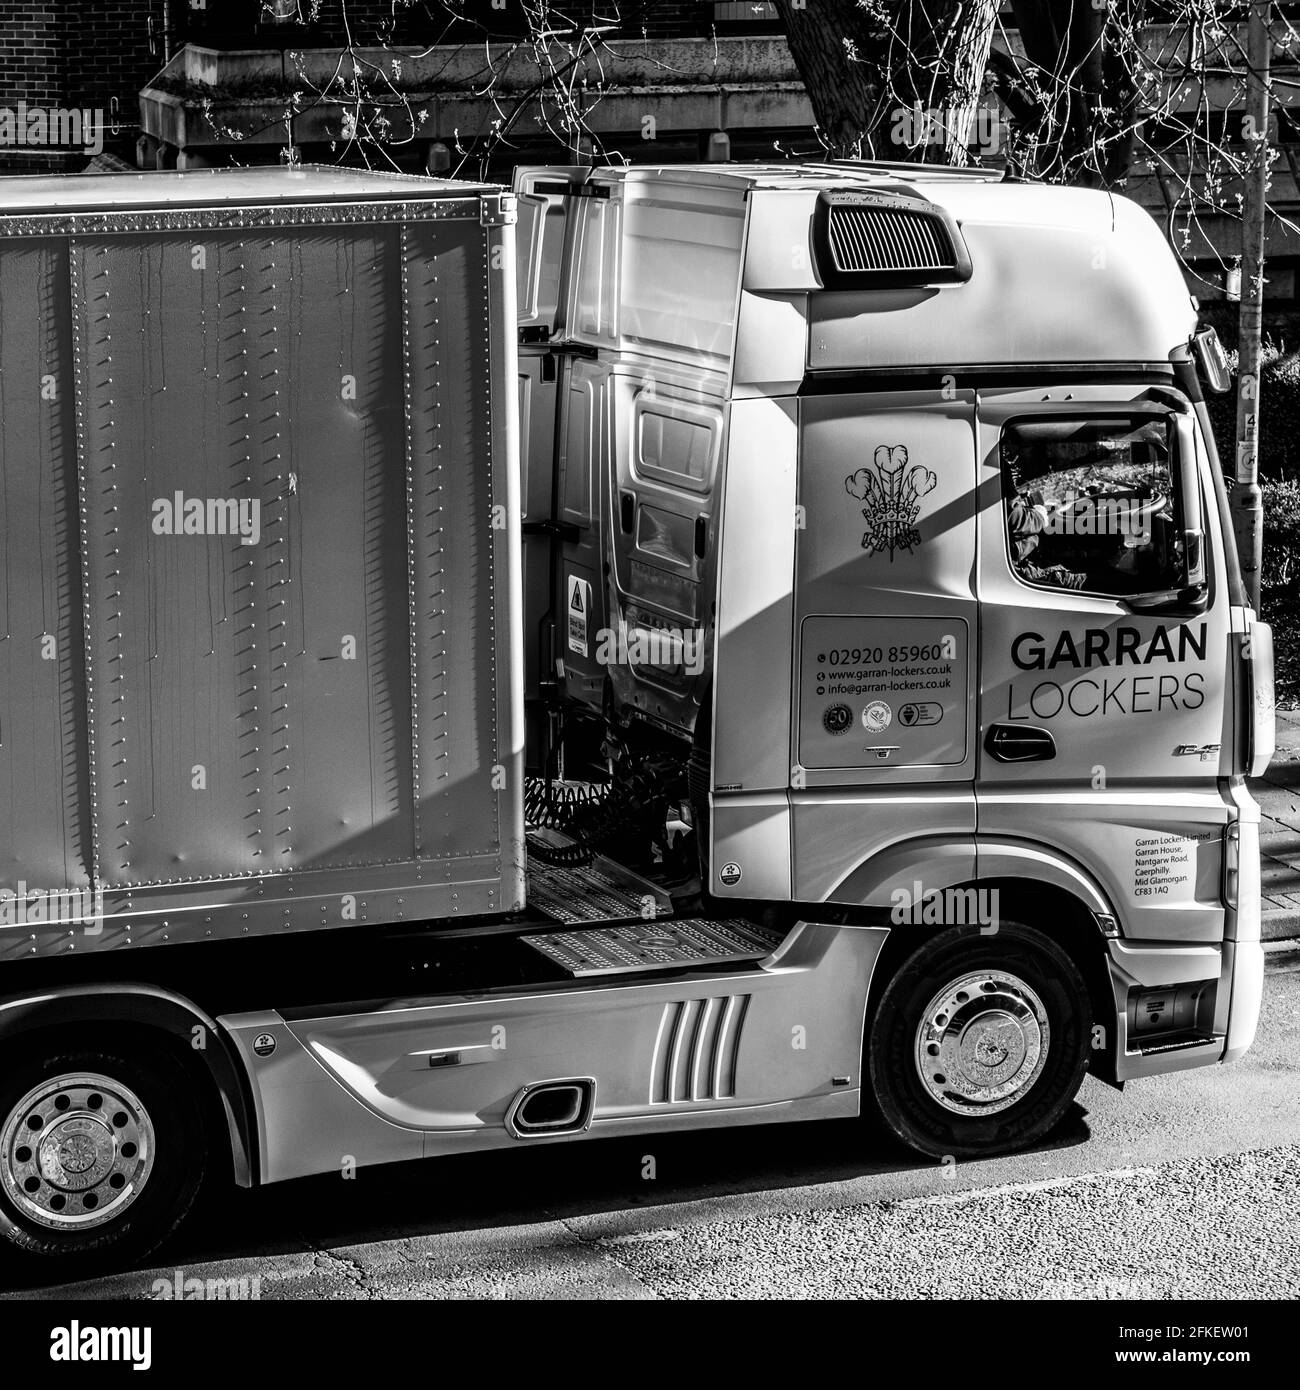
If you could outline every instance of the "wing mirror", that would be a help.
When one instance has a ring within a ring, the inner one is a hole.
[[[1205,388],[1216,394],[1223,394],[1231,389],[1232,381],[1227,355],[1215,329],[1210,325],[1197,331],[1192,340],[1192,348],[1200,378]]]
[[[1178,474],[1180,540],[1183,548],[1184,570],[1178,587],[1148,594],[1126,596],[1125,601],[1132,612],[1189,616],[1205,611],[1208,605],[1209,592],[1201,485],[1198,467],[1198,447],[1196,418],[1184,408],[1173,416],[1176,444],[1175,464]]]

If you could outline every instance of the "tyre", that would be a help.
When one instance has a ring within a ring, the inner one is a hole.
[[[930,1157],[981,1157],[1032,1145],[1057,1125],[1081,1085],[1089,1052],[1090,1012],[1086,985],[1073,961],[1049,936],[1024,924],[1004,923],[988,937],[966,927],[950,928],[923,943],[889,980],[869,1025],[867,1068],[876,1105],[887,1128],[910,1147]]]
[[[0,1245],[28,1278],[59,1279],[132,1264],[147,1255],[186,1217],[200,1186],[204,1167],[203,1118],[194,1082],[183,1066],[159,1048],[110,1046],[67,1049],[41,1060],[15,1062],[12,1049],[0,1071]]]

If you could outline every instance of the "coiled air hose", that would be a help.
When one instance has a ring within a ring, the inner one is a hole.
[[[588,784],[554,782],[541,777],[528,777],[525,786],[525,822],[531,829],[556,829],[574,839],[573,845],[554,846],[530,833],[526,838],[529,852],[544,862],[559,867],[579,867],[588,864],[601,847],[625,829],[664,792],[662,770],[649,762],[641,762],[605,790]]]

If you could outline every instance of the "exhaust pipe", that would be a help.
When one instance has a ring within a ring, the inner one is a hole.
[[[591,1077],[537,1082],[523,1087],[514,1099],[506,1115],[506,1129],[516,1138],[540,1137],[584,1132],[590,1125],[594,1108],[596,1082]]]

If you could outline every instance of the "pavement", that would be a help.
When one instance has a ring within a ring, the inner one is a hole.
[[[1250,781],[1250,790],[1261,807],[1262,934],[1265,941],[1300,939],[1300,711],[1277,711],[1276,752],[1273,760],[1263,777]]]
[[[1033,1150],[994,1159],[941,1164],[919,1160],[855,1120],[604,1140],[461,1156],[305,1179],[258,1190],[215,1194],[195,1221],[145,1268],[91,1282],[0,1294],[17,1299],[158,1299],[181,1287],[188,1297],[269,1300],[964,1298],[1293,1300],[1300,1296],[1300,945],[1268,945],[1265,990],[1257,1043],[1239,1062],[1150,1078],[1117,1091],[1089,1077],[1059,1129]]]

